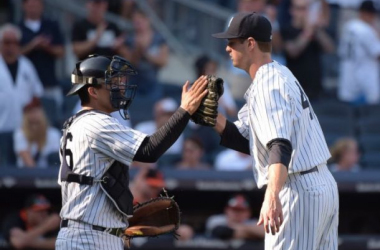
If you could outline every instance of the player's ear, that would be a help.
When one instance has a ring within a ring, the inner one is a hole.
[[[88,90],[88,94],[91,96],[96,98],[98,93],[96,89],[97,88],[91,87],[89,87]]]
[[[257,45],[255,39],[251,37],[250,37],[246,40],[248,41],[247,44],[248,48],[250,51],[254,49],[256,46]]]

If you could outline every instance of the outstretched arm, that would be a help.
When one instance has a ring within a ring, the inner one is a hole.
[[[185,128],[191,116],[198,108],[202,99],[207,93],[206,87],[207,81],[206,77],[201,76],[193,85],[189,90],[189,81],[183,86],[181,106],[173,115],[168,122],[152,135],[151,136],[147,136],[141,144],[134,157],[133,161],[150,162],[156,162],[159,158],[178,138]]]
[[[220,143],[221,145],[235,150],[250,155],[249,140],[244,137],[239,131],[235,124],[227,120],[222,114],[218,114],[217,121],[217,122],[214,128],[221,136],[221,141]]]

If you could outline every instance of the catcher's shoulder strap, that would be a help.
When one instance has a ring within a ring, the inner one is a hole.
[[[63,126],[63,145],[60,150],[62,157],[61,177],[61,181],[71,182],[75,182],[81,184],[88,185],[92,185],[94,180],[93,181],[93,177],[91,177],[83,175],[74,174],[72,171],[72,167],[68,163],[67,165],[66,154],[68,153],[66,149],[67,139],[71,139],[72,135],[68,132],[68,130],[73,123],[75,119],[82,116],[87,113],[88,113],[95,110],[82,110],[76,114],[72,116],[67,120],[65,122]]]
[[[72,182],[85,185],[93,185],[94,181],[94,178],[90,176],[75,174],[69,166],[66,161],[66,156],[67,152],[66,147],[67,139],[71,139],[72,135],[68,132],[68,130],[75,120],[84,115],[90,112],[100,113],[103,114],[107,114],[105,113],[97,110],[91,109],[85,109],[87,110],[82,110],[77,113],[66,120],[63,126],[63,146],[60,150],[62,157],[62,166],[61,170],[62,172],[61,177],[61,181]]]

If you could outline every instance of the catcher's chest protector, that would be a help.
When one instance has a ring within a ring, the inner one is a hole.
[[[76,174],[69,168],[67,162],[66,164],[65,150],[61,150],[62,159],[61,176],[61,181],[72,182],[78,183],[82,185],[87,185],[91,186],[100,184],[101,188],[107,196],[113,203],[120,213],[122,213],[124,216],[131,217],[133,216],[133,196],[129,188],[129,167],[126,165],[116,161],[111,165],[101,178],[100,180],[95,180],[94,177]],[[65,122],[64,127],[63,133],[64,139],[64,143],[66,143],[67,130],[70,126],[74,120],[76,118],[90,111],[91,110],[86,110],[78,113]],[[66,145],[63,145],[63,148],[66,148]]]

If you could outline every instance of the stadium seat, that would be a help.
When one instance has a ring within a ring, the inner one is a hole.
[[[368,135],[373,136],[380,135],[380,117],[368,117],[370,118],[365,118],[360,120],[357,125],[358,131],[360,136],[363,136]]]
[[[334,145],[335,142],[339,139],[343,137],[346,137],[339,134],[333,133],[324,133],[325,139],[327,144],[329,148]]]
[[[60,162],[59,153],[57,152],[53,152],[51,153],[47,156],[48,166],[50,168],[59,168],[60,166]]]
[[[181,155],[179,154],[163,154],[159,159],[157,163],[159,168],[162,169],[169,168],[173,169],[175,168],[175,164],[181,160]]]
[[[350,119],[353,117],[353,107],[345,103],[344,103],[337,101],[331,100],[327,100],[325,101],[321,101],[316,103],[312,103],[312,107],[314,112],[317,116],[319,118],[320,116],[329,117],[341,118]]]
[[[364,105],[366,106],[361,106],[357,108],[357,114],[360,119],[364,118],[369,119],[367,118],[380,117],[380,105]]]
[[[62,113],[60,117],[59,118],[61,123],[63,124],[64,121],[73,115],[74,109],[79,100],[79,97],[77,96],[68,96],[70,97],[65,97],[62,106]]]
[[[378,152],[376,153],[380,154],[380,134],[378,135],[367,135],[359,136],[358,139],[361,150],[365,153],[374,152]]]
[[[136,96],[128,110],[131,118],[132,125],[133,127],[137,124],[144,121],[152,120],[153,118],[153,110],[155,102],[155,100],[152,100],[148,98],[141,98],[137,96]]]
[[[182,90],[182,86],[174,84],[166,83],[162,83],[161,85],[163,89],[163,97],[171,97],[175,99],[178,103],[179,105],[181,101]]]
[[[50,98],[43,97],[39,100],[41,100],[42,106],[49,121],[50,125],[55,126],[55,127],[59,128],[59,115],[60,115],[58,111],[57,105],[55,100]]]
[[[352,121],[351,118],[335,117],[331,116],[320,115],[318,118],[320,124],[324,133],[324,134],[335,135],[340,137],[349,136],[353,136],[354,134],[354,126]]]
[[[365,169],[370,168],[375,168],[380,169],[380,153],[378,152],[371,152],[367,153],[364,153],[361,158],[360,161],[361,167],[362,165]]]
[[[14,152],[13,141],[13,132],[3,132],[1,133],[0,134],[0,165],[1,167],[8,166],[15,166],[16,162],[16,156]]]

